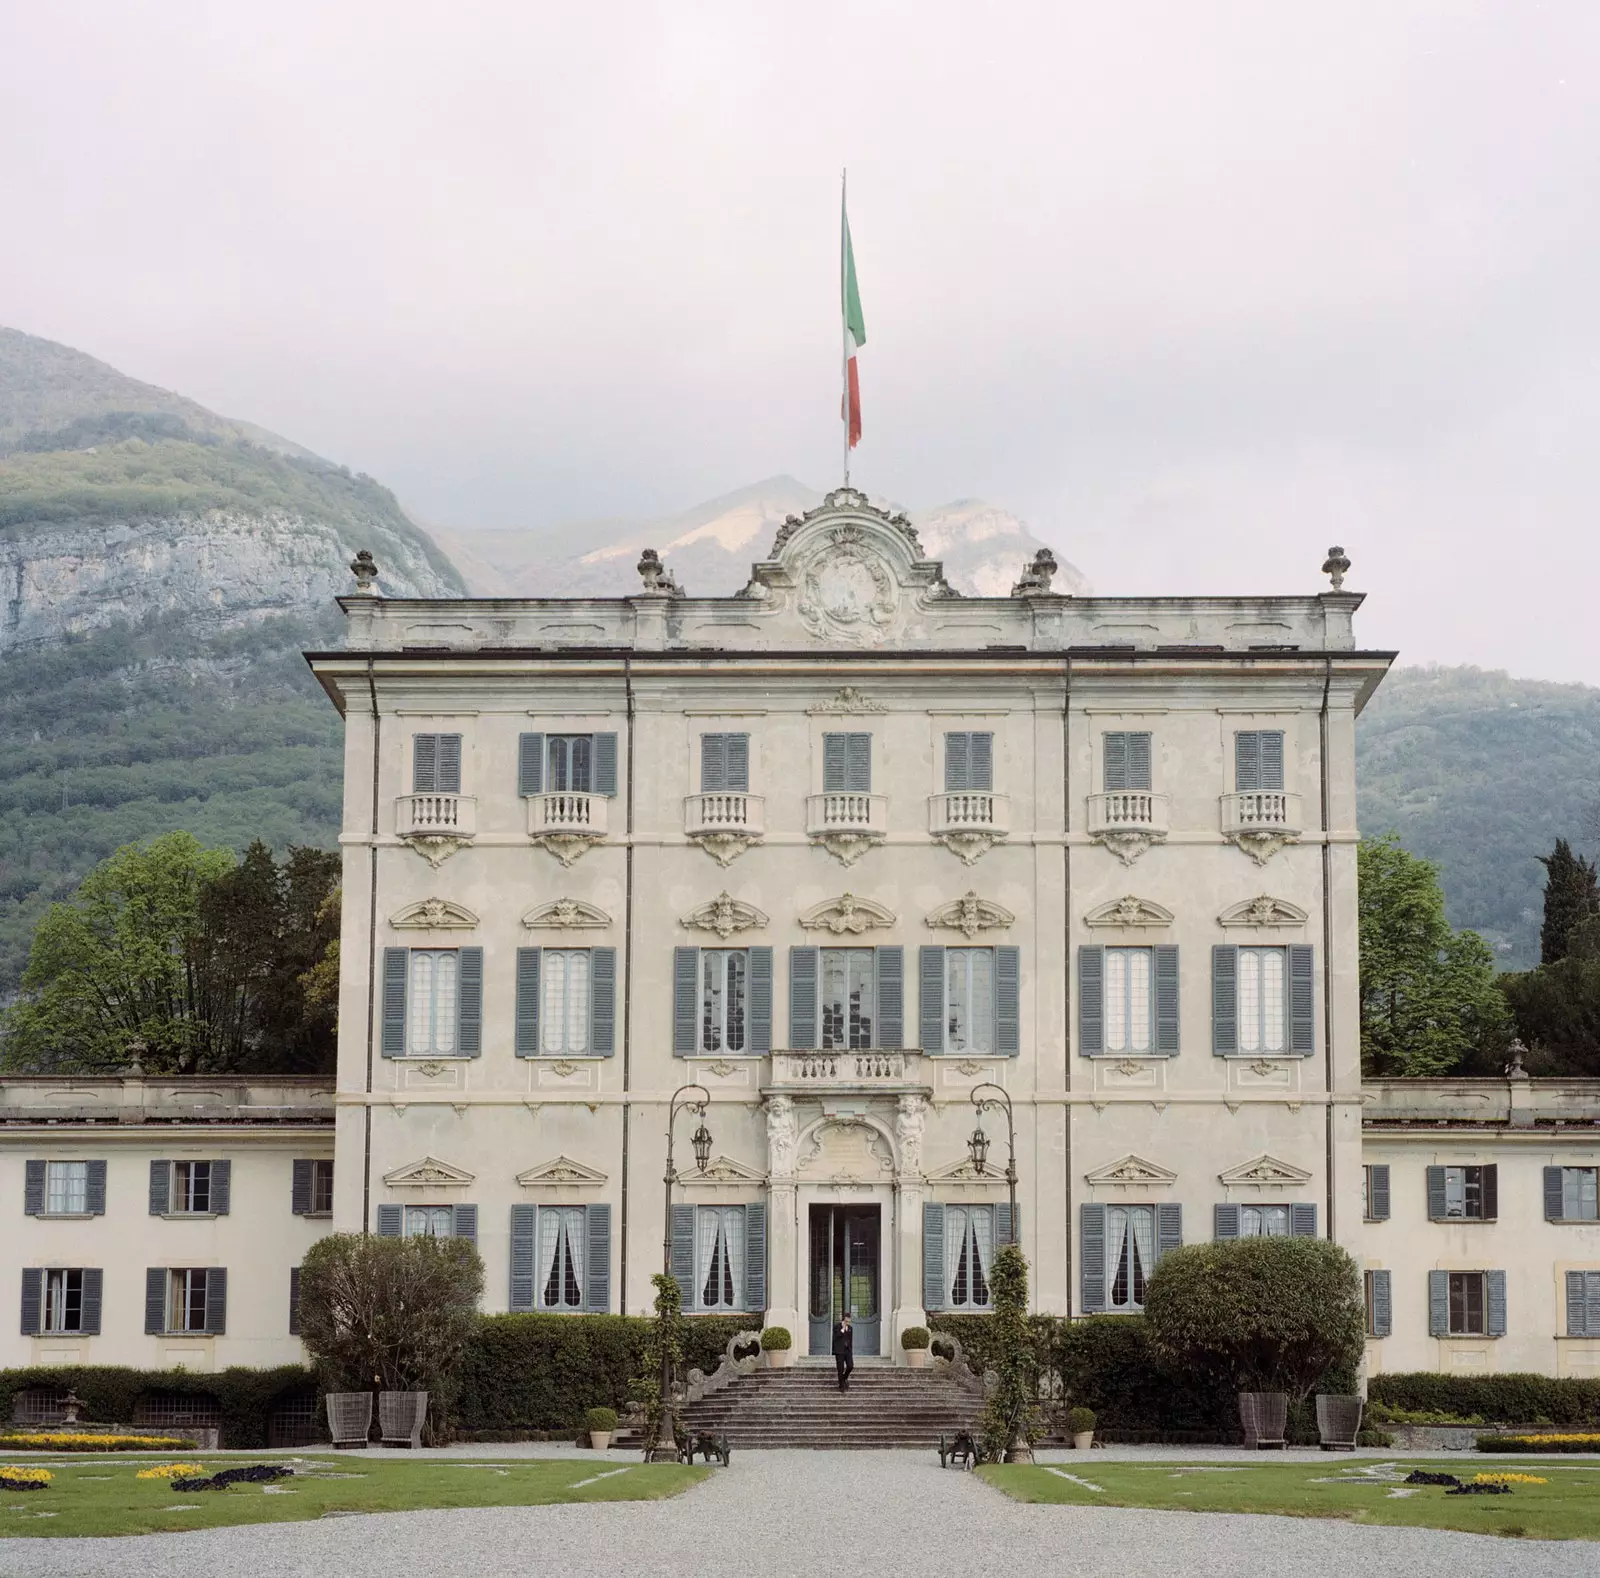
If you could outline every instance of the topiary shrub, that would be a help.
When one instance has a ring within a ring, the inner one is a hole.
[[[1074,1435],[1093,1432],[1097,1422],[1095,1413],[1087,1407],[1075,1406],[1068,1411],[1066,1421],[1068,1432]]]
[[[615,1432],[619,1417],[617,1411],[609,1407],[594,1407],[587,1410],[585,1417],[585,1427],[589,1432],[610,1433]]]
[[[780,1326],[765,1327],[761,1334],[761,1349],[768,1352],[787,1351],[792,1348],[792,1335],[788,1329]]]
[[[930,1346],[931,1334],[927,1327],[913,1326],[905,1329],[901,1334],[900,1343],[902,1349],[908,1351],[926,1350]]]

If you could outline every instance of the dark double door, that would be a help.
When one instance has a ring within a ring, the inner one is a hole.
[[[879,1355],[881,1325],[880,1210],[878,1206],[812,1205],[809,1210],[809,1354],[828,1355],[831,1351],[832,1329],[846,1312],[850,1313],[854,1330],[854,1355],[858,1358]]]

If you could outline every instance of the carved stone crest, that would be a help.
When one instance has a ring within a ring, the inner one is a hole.
[[[1218,917],[1219,924],[1225,927],[1252,927],[1257,928],[1302,926],[1308,920],[1308,911],[1287,901],[1263,894],[1225,909]]]
[[[930,928],[946,928],[960,931],[969,941],[983,930],[1008,928],[1016,921],[1016,915],[998,904],[978,897],[974,891],[970,890],[964,895],[931,911],[924,922]]]
[[[612,925],[612,918],[594,905],[572,898],[560,898],[529,909],[522,917],[522,926],[531,929],[600,929]]]
[[[680,924],[687,928],[712,931],[724,940],[739,931],[764,928],[769,924],[769,917],[755,907],[735,899],[724,890],[714,899],[696,908],[681,918]]]
[[[860,935],[870,929],[891,927],[897,922],[895,914],[882,905],[846,892],[835,899],[814,907],[800,915],[799,924],[807,930],[825,930],[835,935]]]
[[[1171,926],[1174,919],[1173,912],[1158,904],[1130,894],[1112,902],[1098,907],[1085,914],[1085,924],[1090,927],[1146,928]]]
[[[820,639],[856,645],[879,645],[887,638],[900,606],[895,576],[859,526],[845,524],[828,530],[824,542],[805,557],[796,570],[799,593],[797,613],[808,630]]]
[[[399,929],[464,929],[476,927],[479,923],[478,917],[464,906],[436,897],[431,897],[400,909],[390,919],[391,927]]]
[[[844,686],[828,701],[814,704],[806,709],[809,715],[859,715],[884,713],[886,709],[869,698],[855,686]]]

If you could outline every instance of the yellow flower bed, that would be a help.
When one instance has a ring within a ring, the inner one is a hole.
[[[1477,1448],[1480,1452],[1525,1453],[1554,1452],[1558,1453],[1587,1452],[1600,1452],[1600,1432],[1541,1433],[1532,1435],[1488,1434],[1477,1437]]]
[[[0,1437],[0,1445],[17,1450],[72,1452],[124,1451],[169,1451],[195,1448],[195,1441],[176,1437],[53,1432],[30,1434],[14,1434]]]
[[[38,1467],[12,1466],[0,1466],[0,1478],[23,1482],[49,1484],[53,1477],[49,1470]]]
[[[190,1463],[171,1463],[142,1469],[137,1472],[136,1479],[167,1479],[197,1475],[204,1475],[207,1471],[206,1465]]]
[[[1517,1472],[1500,1472],[1496,1473],[1480,1473],[1474,1476],[1472,1484],[1548,1484],[1548,1478]]]

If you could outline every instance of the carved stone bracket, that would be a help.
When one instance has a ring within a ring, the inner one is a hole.
[[[1121,860],[1125,866],[1130,866],[1155,843],[1163,842],[1165,833],[1150,830],[1111,829],[1094,833],[1092,839],[1101,843]]]
[[[700,906],[681,918],[680,924],[686,928],[712,931],[724,939],[740,931],[765,928],[769,923],[769,917],[755,907],[733,898],[724,890],[714,899]]]
[[[406,840],[414,850],[426,859],[435,870],[469,841],[452,835],[432,834],[416,834],[409,836]]]
[[[532,908],[522,916],[522,926],[531,929],[601,929],[612,925],[612,918],[592,904],[569,898],[560,898]]]
[[[847,867],[852,866],[868,850],[884,841],[882,835],[873,833],[832,831],[814,835],[815,841]]]
[[[1219,924],[1225,927],[1252,927],[1256,928],[1291,927],[1305,924],[1308,918],[1308,911],[1287,901],[1263,894],[1225,909],[1218,917]]]
[[[809,909],[799,917],[800,927],[810,930],[826,930],[835,935],[859,935],[870,929],[893,927],[897,919],[894,913],[879,903],[846,892],[835,899]]]
[[[1229,834],[1231,841],[1259,865],[1264,866],[1270,858],[1288,844],[1295,841],[1295,835],[1273,831],[1245,830]]]
[[[601,841],[596,836],[566,832],[547,832],[530,836],[530,843],[536,847],[542,847],[558,859],[564,867],[569,867],[593,846]]]
[[[974,891],[969,890],[964,896],[930,911],[924,923],[931,928],[945,928],[957,930],[970,940],[983,930],[1007,928],[1015,923],[1016,915],[996,903],[979,898]]]
[[[1003,841],[1004,835],[993,831],[964,829],[943,831],[933,835],[936,840],[960,858],[965,865],[971,866],[997,843]]]
[[[751,833],[719,830],[690,834],[691,839],[721,866],[725,868],[752,846],[762,842],[761,838]]]

